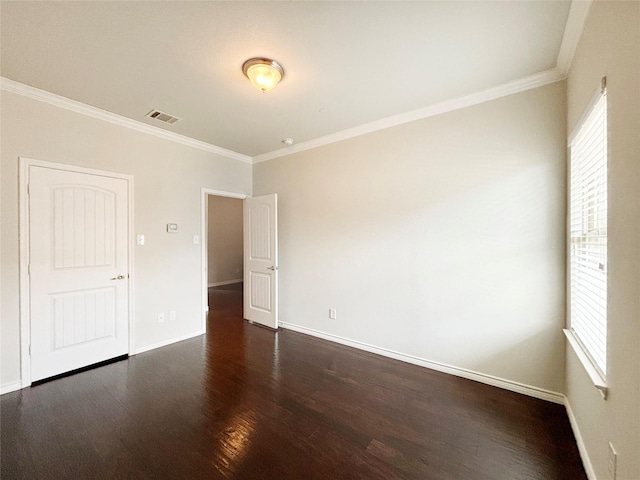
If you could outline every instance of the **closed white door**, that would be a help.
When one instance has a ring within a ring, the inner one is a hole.
[[[33,166],[29,170],[29,252],[31,363],[31,380],[36,381],[127,354],[129,341],[128,274],[128,185],[125,179]]]
[[[278,302],[277,219],[277,194],[246,198],[244,210],[244,315],[245,319],[258,323],[273,329],[278,329]]]

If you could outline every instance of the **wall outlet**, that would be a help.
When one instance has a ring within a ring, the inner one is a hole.
[[[610,441],[608,444],[609,449],[608,460],[608,469],[610,476],[611,480],[616,480],[617,460],[617,453]]]
[[[336,319],[336,309],[329,309],[329,318],[332,319]]]
[[[165,316],[164,312],[159,312],[157,318],[158,323],[163,323],[165,320]]]
[[[176,319],[176,311],[170,311],[169,314],[169,320],[171,321],[175,321]]]

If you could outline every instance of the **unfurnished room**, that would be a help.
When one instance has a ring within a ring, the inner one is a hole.
[[[640,0],[228,1],[0,1],[0,475],[1,479],[464,480],[640,480]]]

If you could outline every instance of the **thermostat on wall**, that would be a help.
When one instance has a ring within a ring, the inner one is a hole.
[[[167,226],[167,232],[172,233],[176,233],[178,230],[178,225],[174,223],[168,223]]]

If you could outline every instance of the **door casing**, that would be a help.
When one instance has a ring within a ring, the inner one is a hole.
[[[33,159],[20,156],[19,162],[19,280],[20,327],[21,387],[25,388],[31,385],[31,357],[30,353],[31,335],[29,265],[30,261],[29,256],[30,245],[29,230],[29,200],[28,196],[29,170],[30,166],[36,166],[78,173],[90,174],[122,179],[127,182],[128,224],[128,237],[127,244],[128,268],[130,279],[128,285],[129,305],[128,303],[129,355],[134,354],[135,336],[135,320],[134,316],[135,290],[134,286],[135,282],[133,255],[133,197],[134,181],[133,176],[129,175],[94,169]]]
[[[245,200],[250,195],[211,189],[202,187],[201,190],[201,233],[200,237],[201,251],[201,308],[202,334],[206,333],[207,329],[208,299],[208,240],[207,236],[208,206],[207,195],[211,195]]]

